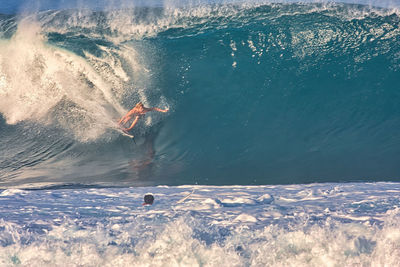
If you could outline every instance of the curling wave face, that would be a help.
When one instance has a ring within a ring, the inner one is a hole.
[[[45,11],[22,17],[6,15],[0,17],[0,111],[3,119],[0,123],[1,149],[6,152],[0,159],[1,186],[41,186],[56,184],[134,185],[200,183],[224,184],[273,183],[298,183],[314,181],[383,180],[396,180],[400,171],[397,160],[400,153],[400,111],[398,104],[400,96],[396,86],[400,81],[399,15],[396,10],[345,4],[289,4],[242,3],[238,4],[201,4],[188,7],[140,7],[107,11],[71,10]],[[150,106],[171,107],[167,116],[156,114],[149,115],[135,130],[136,144],[119,135],[114,122],[138,101]]]

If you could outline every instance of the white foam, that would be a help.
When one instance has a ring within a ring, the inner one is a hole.
[[[400,211],[395,205],[399,200],[398,192],[400,185],[395,183],[362,184],[323,184],[280,186],[234,186],[230,187],[194,186],[138,188],[29,191],[29,195],[7,193],[5,198],[0,197],[0,212],[4,215],[0,222],[0,265],[5,266],[19,265],[24,266],[65,266],[65,262],[73,266],[198,266],[337,266],[396,266],[400,253],[398,246],[400,239]],[[149,191],[155,196],[154,205],[142,207],[142,196]],[[176,201],[195,188],[196,194],[176,207]],[[297,199],[297,203],[275,201],[283,198]],[[374,209],[367,207],[364,198],[374,203]],[[314,197],[325,196],[320,198],[310,199],[310,192]],[[54,194],[64,196],[55,198]]]
[[[246,214],[241,214],[235,218],[234,221],[237,222],[257,222],[257,219],[253,216]]]
[[[144,66],[144,56],[139,56],[133,47],[125,45],[115,48],[98,46],[103,53],[101,57],[95,56],[88,52],[84,52],[85,58],[60,48],[47,44],[46,39],[42,33],[41,23],[26,17],[19,22],[17,31],[10,40],[1,40],[0,45],[0,110],[8,124],[16,124],[21,122],[32,121],[46,124],[51,123],[66,130],[70,134],[80,141],[87,141],[94,140],[105,133],[109,128],[115,128],[115,121],[127,111],[121,105],[122,99],[136,89],[141,102],[147,103],[147,94],[145,89],[149,76],[148,71]]]
[[[5,189],[7,190],[3,190],[0,194],[0,196],[12,196],[16,194],[27,194],[27,192],[23,190],[17,189]]]

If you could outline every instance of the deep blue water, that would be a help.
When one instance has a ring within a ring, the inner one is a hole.
[[[206,184],[283,184],[318,182],[375,181],[400,181],[400,90],[400,37],[399,30],[400,16],[393,3],[381,4],[387,8],[345,3],[243,3],[239,4],[201,3],[186,5],[159,3],[150,6],[121,4],[111,7],[104,4],[82,6],[70,1],[57,4],[44,2],[31,10],[19,2],[5,2],[1,4],[0,29],[0,186],[39,187],[54,185],[96,185],[100,186]],[[168,114],[150,113],[133,131],[135,142],[116,131],[114,122],[140,100],[149,106],[170,107]]]

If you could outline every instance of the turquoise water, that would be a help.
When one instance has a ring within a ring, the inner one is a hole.
[[[356,181],[398,181],[400,148],[399,68],[400,64],[399,26],[400,18],[396,9],[353,4],[329,3],[282,3],[202,4],[177,7],[171,4],[149,7],[88,9],[82,8],[47,10],[44,2],[39,11],[22,15],[1,15],[0,20],[0,130],[2,155],[0,159],[0,186],[36,187],[71,184],[109,185],[208,184],[267,184]],[[139,100],[149,106],[170,107],[168,114],[149,113],[133,131],[136,143],[115,131],[115,122]]]

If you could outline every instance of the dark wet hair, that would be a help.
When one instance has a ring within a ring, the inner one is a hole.
[[[150,194],[146,194],[144,197],[144,204],[147,204],[152,205],[154,201],[154,196]]]

